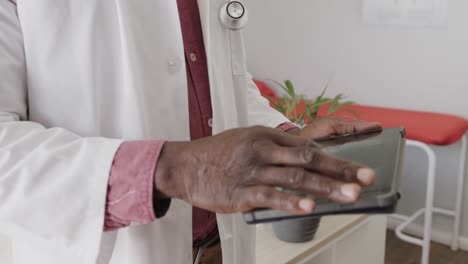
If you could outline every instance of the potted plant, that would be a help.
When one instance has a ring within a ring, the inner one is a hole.
[[[285,83],[274,82],[286,93],[278,99],[267,97],[274,108],[285,115],[289,119],[300,127],[304,126],[320,119],[327,118],[340,111],[345,111],[349,112],[356,117],[358,117],[357,113],[350,109],[343,108],[346,106],[355,103],[351,101],[344,101],[345,98],[343,94],[339,94],[332,98],[324,96],[329,85],[326,85],[320,95],[311,100],[302,95],[296,94],[294,86],[290,79],[283,82]],[[274,222],[273,229],[276,235],[280,240],[288,242],[306,242],[313,239],[319,226],[321,217],[294,220]],[[326,111],[320,111],[323,107]]]

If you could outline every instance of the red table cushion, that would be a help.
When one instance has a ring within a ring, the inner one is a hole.
[[[368,121],[380,121],[384,128],[401,126],[406,128],[406,138],[434,145],[449,145],[458,142],[468,129],[468,120],[452,115],[436,113],[388,108],[360,105],[352,105],[347,107],[354,110],[359,114],[359,118]],[[336,116],[345,117],[352,117],[347,112],[341,112]]]
[[[377,121],[382,123],[384,128],[401,126],[406,128],[406,138],[434,145],[449,145],[455,143],[461,139],[468,129],[468,120],[452,115],[429,112],[407,110],[360,105],[351,105],[343,109],[351,109],[357,112],[360,119],[367,121]],[[344,111],[340,111],[332,116],[348,119],[356,119],[351,113]],[[262,82],[261,94],[270,94],[275,93]],[[327,106],[320,108],[319,116],[326,116]],[[298,107],[297,111],[301,111],[304,106],[302,105]]]

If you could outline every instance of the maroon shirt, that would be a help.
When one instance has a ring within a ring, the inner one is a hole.
[[[185,53],[186,67],[188,83],[190,130],[191,139],[193,140],[212,135],[212,130],[211,126],[212,118],[212,111],[207,62],[200,17],[197,0],[177,0],[182,32]],[[193,239],[196,244],[202,243],[210,238],[217,233],[216,214],[199,208],[194,207],[192,216],[193,234]]]

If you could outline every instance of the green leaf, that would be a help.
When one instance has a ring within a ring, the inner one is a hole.
[[[300,120],[296,123],[299,124],[301,127],[304,126],[304,119],[303,118],[299,119]]]
[[[319,101],[324,96],[329,86],[329,84],[327,83],[322,91],[322,92],[317,98]]]
[[[338,102],[344,98],[344,95],[343,94],[339,94],[335,96],[334,100],[336,100]]]
[[[311,103],[311,107],[315,108],[319,108],[324,105],[330,102],[331,100],[327,98],[323,98],[325,99],[321,99],[320,101],[313,101],[315,102]]]
[[[278,102],[272,97],[267,95],[263,96],[271,103],[276,105]]]
[[[287,114],[288,116],[287,109],[287,104],[288,104],[287,102],[289,101],[289,97],[285,96],[281,97],[281,98],[279,102],[281,105],[281,113],[282,113],[288,117]]]
[[[280,102],[275,100],[273,97],[267,96],[263,96],[268,99],[268,101],[273,105],[273,109],[274,108],[277,110],[279,110],[280,104]]]
[[[275,106],[275,109],[284,114],[285,114],[285,108],[284,103],[287,98],[283,97],[281,98],[280,99]]]
[[[334,113],[340,108],[340,104],[339,101],[344,97],[343,94],[337,94],[330,102],[330,106],[328,110],[327,115],[330,115]]]
[[[337,105],[336,101],[332,101],[330,104],[329,109],[328,107],[327,115],[330,115],[336,112]]]
[[[293,85],[291,81],[289,80],[285,80],[284,82],[287,88],[291,95],[295,95],[295,90]]]
[[[351,101],[346,101],[344,102],[339,104],[339,106],[340,110],[342,108],[349,105],[355,104],[355,102]]]
[[[351,113],[356,119],[360,119],[359,113],[353,109],[347,109],[344,111]]]
[[[321,105],[314,104],[310,104],[308,108],[308,113],[307,117],[311,119],[311,120],[315,120],[316,117],[318,113],[319,109],[319,106]]]
[[[282,90],[290,96],[290,94],[288,88],[279,82],[274,80],[270,80],[282,88]]]
[[[329,98],[322,98],[319,100],[314,101],[314,104],[319,105],[319,106],[325,104],[329,103],[333,100]]]

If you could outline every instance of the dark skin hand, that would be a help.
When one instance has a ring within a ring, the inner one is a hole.
[[[233,213],[249,211],[255,208],[271,208],[297,214],[306,214],[313,211],[315,204],[313,200],[277,190],[276,186],[308,193],[320,198],[326,198],[342,203],[354,202],[359,198],[361,187],[371,185],[375,179],[375,172],[368,168],[324,154],[310,138],[328,136],[350,129],[371,129],[375,125],[360,125],[342,130],[340,124],[330,123],[333,129],[326,128],[330,125],[318,125],[314,128],[306,128],[297,136],[274,129],[262,127],[254,127],[229,130],[218,135],[190,142],[167,142],[162,150],[155,175],[155,184],[159,195],[171,198],[178,198],[198,207],[219,213]],[[318,132],[308,132],[316,129]]]
[[[375,122],[369,122],[358,120],[352,120],[348,121],[335,118],[330,118],[318,121],[302,129],[296,128],[288,130],[287,132],[296,135],[306,138],[311,139],[317,139],[329,137],[337,135],[341,135],[359,132],[362,132],[375,130],[382,129],[381,123]]]

